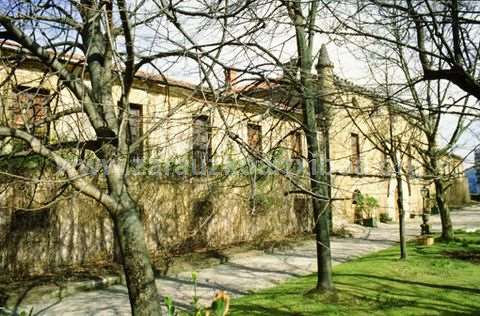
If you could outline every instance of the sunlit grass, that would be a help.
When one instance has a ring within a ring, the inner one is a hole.
[[[409,257],[407,261],[400,261],[398,246],[334,267],[334,280],[337,293],[325,295],[312,294],[306,295],[306,292],[315,287],[315,275],[291,280],[276,287],[237,299],[233,302],[232,315],[397,315],[480,315],[480,263],[476,255],[470,260],[455,259],[446,255],[447,252],[454,256],[456,251],[475,254],[480,253],[480,232],[474,233],[458,232],[454,242],[446,243],[437,242],[433,247],[421,247],[411,243],[408,247]]]

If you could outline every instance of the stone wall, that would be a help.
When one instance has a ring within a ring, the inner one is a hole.
[[[248,176],[212,177],[197,177],[170,179],[161,179],[157,177],[137,176],[131,178],[131,193],[138,202],[141,217],[145,226],[146,240],[153,257],[162,258],[199,249],[219,248],[242,242],[260,242],[264,240],[279,239],[312,229],[312,218],[310,200],[303,195],[290,193],[295,189],[285,178],[271,175],[256,179],[252,188],[252,178]],[[115,246],[111,223],[107,211],[95,201],[69,189],[64,189],[64,182],[52,176],[40,180],[29,174],[35,181],[1,179],[0,192],[0,271],[17,277],[52,272],[58,268],[100,262],[112,262]],[[352,192],[358,190],[376,198],[380,205],[377,214],[388,213],[392,219],[397,220],[395,179],[361,176],[333,176],[333,220],[335,224],[355,221],[355,207],[352,203]],[[412,179],[409,184],[404,182],[404,202],[408,213],[420,214],[422,205],[420,190],[424,183],[419,179]],[[461,190],[461,186],[454,185],[450,190],[450,194],[456,190]]]
[[[452,180],[452,183],[448,189],[447,188],[446,197],[447,203],[452,207],[456,207],[461,206],[470,202],[471,201],[469,192],[467,179],[463,176],[460,176]]]
[[[133,179],[132,194],[137,198],[145,228],[147,244],[154,257],[169,256],[197,249],[216,248],[238,243],[284,238],[289,235],[311,230],[310,204],[302,196],[296,195],[285,196],[286,180],[269,178],[257,181],[255,195],[245,179],[239,178],[217,181],[205,178],[166,181],[142,179]],[[0,270],[17,277],[51,272],[58,268],[113,260],[115,249],[111,222],[105,209],[93,200],[75,192],[64,191],[60,198],[48,207],[37,208],[60,193],[61,185],[54,182],[46,182],[42,184],[26,184],[20,180],[3,184],[2,205],[0,212]]]
[[[277,176],[268,176],[256,180],[254,191],[251,184],[251,177],[243,176],[221,178],[203,177],[164,179],[137,175],[131,179],[131,193],[138,202],[141,217],[145,226],[146,240],[153,257],[162,258],[199,249],[212,249],[242,242],[260,242],[264,240],[279,239],[312,229],[312,218],[310,200],[301,194],[286,194],[295,188],[285,179]],[[64,182],[51,177],[33,182],[2,179],[0,191],[0,271],[17,277],[51,272],[59,268],[98,262],[112,262],[115,246],[111,223],[107,211],[95,201],[69,189],[64,189]],[[392,219],[397,220],[395,179],[355,176],[334,176],[333,181],[333,220],[335,224],[355,221],[355,207],[352,203],[352,192],[357,189],[376,198],[380,205],[377,214],[388,213]],[[404,201],[407,213],[420,214],[422,205],[420,190],[424,183],[419,179],[412,179],[410,184],[404,182]],[[461,190],[461,185],[450,188],[450,194],[455,191]]]
[[[63,195],[55,199],[61,188],[55,183],[49,182],[37,184],[26,184],[20,181],[13,181],[1,184],[7,189],[3,193],[0,211],[0,269],[16,276],[21,276],[51,272],[55,267],[86,264],[86,263],[111,260],[111,256],[113,248],[111,222],[103,208],[94,201],[74,192],[63,191]]]
[[[143,189],[136,193],[139,203],[144,211],[143,219],[145,224],[147,242],[150,248],[155,251],[169,250],[171,252],[187,250],[191,247],[214,248],[240,242],[246,242],[255,240],[280,238],[309,229],[310,216],[308,203],[304,204],[306,209],[294,211],[294,195],[284,196],[285,190],[288,185],[287,181],[283,179],[270,177],[256,182],[256,192],[252,194],[252,188],[244,178],[236,177],[226,180],[209,180],[205,178],[195,178],[184,181],[172,181],[160,183],[155,181],[136,186]],[[304,199],[297,195],[296,199]]]

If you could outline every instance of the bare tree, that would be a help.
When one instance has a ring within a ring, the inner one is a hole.
[[[464,1],[460,0],[448,1],[411,0],[403,1],[358,0],[346,1],[336,7],[333,2],[323,1],[324,7],[328,12],[332,14],[337,23],[334,29],[318,29],[335,37],[348,37],[350,43],[374,51],[372,48],[384,45],[400,46],[411,59],[409,64],[417,66],[412,74],[415,81],[444,80],[450,81],[466,93],[480,99],[478,78],[480,49],[478,41],[479,29],[477,20],[479,4],[473,1]]]
[[[333,289],[331,266],[331,252],[330,248],[329,223],[330,204],[329,197],[328,171],[324,163],[327,159],[325,150],[321,150],[318,142],[317,133],[319,129],[317,117],[321,116],[327,121],[327,104],[322,104],[321,108],[315,104],[317,100],[311,70],[313,66],[313,53],[315,33],[314,27],[316,23],[318,5],[319,1],[311,1],[306,9],[301,1],[283,1],[295,31],[300,79],[299,93],[302,100],[302,106],[304,129],[307,141],[310,176],[310,183],[312,191],[324,199],[312,199],[314,213],[317,254],[317,289],[325,291]],[[328,136],[328,122],[326,122],[323,129],[325,136]]]
[[[202,77],[207,78],[211,71],[200,58],[202,47],[211,47],[212,43],[193,45],[191,33],[205,31],[205,25],[199,22],[193,30],[187,31],[171,9],[172,3],[165,1],[143,1],[128,3],[122,0],[114,1],[65,1],[60,4],[44,0],[32,2],[28,1],[10,1],[0,6],[1,38],[14,42],[18,46],[11,55],[4,59],[8,62],[5,86],[15,75],[17,66],[26,61],[39,64],[45,78],[55,76],[60,84],[52,97],[57,97],[66,89],[73,97],[77,106],[60,112],[50,104],[46,104],[48,114],[42,120],[24,121],[21,127],[4,120],[0,129],[0,135],[6,143],[13,138],[25,143],[30,147],[30,152],[44,157],[55,164],[63,173],[65,180],[76,190],[102,204],[112,219],[126,278],[132,313],[136,315],[157,315],[161,313],[159,296],[155,284],[155,279],[145,241],[143,225],[139,218],[139,209],[129,189],[130,181],[127,176],[131,160],[151,130],[134,142],[131,136],[130,121],[132,110],[129,97],[135,79],[146,66],[158,71],[164,79],[163,70],[176,65],[179,59],[189,59],[195,61]],[[94,135],[82,143],[79,138],[73,142],[50,144],[48,135],[35,133],[42,124],[56,121],[72,114],[81,114]],[[104,162],[102,175],[109,188],[105,191],[90,179],[82,166],[82,154],[87,147],[93,150],[96,157]],[[74,146],[76,158],[73,162],[65,156],[65,149]],[[218,8],[212,4],[212,9],[230,13],[227,9]],[[222,31],[213,41],[222,41]],[[43,79],[39,78],[35,84],[40,85]],[[232,15],[239,8],[233,7]],[[22,154],[14,151],[10,155]],[[179,11],[184,8],[178,4]]]
[[[268,103],[273,111],[290,118],[299,113],[303,116],[299,122],[306,136],[308,153],[309,181],[309,189],[296,185],[300,192],[309,194],[312,198],[316,239],[318,273],[317,290],[329,290],[333,288],[331,273],[331,258],[329,225],[330,207],[330,195],[327,157],[328,147],[319,144],[318,131],[323,132],[324,136],[328,136],[328,97],[319,93],[312,74],[314,64],[315,30],[319,1],[310,1],[306,3],[299,1],[261,1],[235,3],[241,8],[229,21],[228,25],[259,26],[244,36],[239,36],[238,31],[234,28],[222,46],[228,51],[214,60],[215,64],[243,74],[237,80],[237,87],[243,81],[248,84],[236,91],[241,95],[237,98],[254,103],[259,102],[263,104]],[[255,93],[256,86],[278,84],[284,88],[279,94],[270,98]],[[225,18],[225,15],[216,16],[199,10],[195,13],[189,12],[173,7],[172,11],[177,14],[189,16],[200,15],[212,18]],[[330,61],[319,62],[320,71],[331,71]],[[224,93],[218,94],[218,100],[231,98],[231,90],[227,89]],[[296,57],[287,65],[282,61],[285,54]],[[280,68],[284,72],[281,79],[272,78]],[[239,142],[238,135],[229,132],[229,137]],[[277,39],[278,30],[286,31]],[[232,67],[228,66],[227,60],[236,64]],[[283,169],[282,174],[288,174]],[[284,46],[287,52],[282,51]],[[292,52],[291,46],[295,47]]]
[[[446,106],[452,107],[457,104],[447,105],[447,100],[450,83],[439,81],[428,82],[422,90],[418,85],[409,87],[413,98],[414,111],[408,111],[408,115],[402,114],[409,122],[422,132],[422,139],[414,146],[416,150],[420,155],[422,163],[426,171],[425,179],[433,182],[435,190],[435,201],[440,213],[442,225],[442,237],[447,240],[453,239],[453,228],[450,216],[450,212],[446,198],[446,189],[456,176],[449,172],[444,172],[444,166],[453,165],[449,158],[456,146],[461,135],[469,126],[471,122],[466,118],[467,114],[468,96],[459,105],[461,113],[458,115],[450,115],[441,109]],[[440,126],[447,117],[452,120],[450,135],[442,135]]]
[[[402,106],[402,115],[421,130],[426,140],[424,146],[417,146],[427,169],[435,181],[436,197],[442,220],[442,236],[448,240],[454,237],[448,209],[445,203],[443,186],[438,171],[438,165],[455,146],[462,132],[466,129],[465,117],[478,115],[479,96],[478,91],[478,60],[480,49],[477,39],[479,30],[475,18],[477,14],[477,4],[470,1],[386,1],[369,0],[365,1],[349,1],[337,6],[325,0],[322,7],[333,16],[334,26],[330,29],[319,29],[320,32],[328,34],[334,39],[343,41],[352,47],[359,47],[361,58],[369,64],[370,69],[380,69],[387,66],[395,69],[392,74],[395,79],[388,83],[391,92],[387,99],[393,100]],[[441,122],[450,116],[456,123],[445,145],[439,145]],[[387,83],[375,78],[378,86],[385,88]],[[477,101],[469,100],[471,94]],[[372,77],[376,77],[372,71]]]
[[[366,107],[359,104],[356,98],[352,99],[352,107],[345,107],[348,114],[354,124],[366,139],[380,152],[384,155],[384,162],[382,171],[386,177],[390,177],[392,171],[396,182],[396,187],[397,197],[395,202],[398,210],[400,246],[400,258],[404,260],[407,259],[407,254],[405,228],[405,212],[403,184],[407,178],[407,174],[404,167],[408,158],[407,154],[407,148],[418,141],[418,133],[413,126],[404,121],[398,119],[399,115],[394,106],[388,101],[377,96],[372,97],[378,103],[373,106]],[[390,163],[394,169],[390,170]]]

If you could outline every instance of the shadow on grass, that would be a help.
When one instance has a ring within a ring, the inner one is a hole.
[[[342,276],[348,279],[336,280],[336,286],[345,294],[360,301],[364,304],[372,304],[376,307],[371,310],[388,310],[392,309],[410,307],[421,310],[423,315],[426,311],[435,311],[439,314],[452,315],[480,315],[480,306],[470,293],[476,294],[480,291],[476,289],[446,285],[431,284],[422,282],[413,282],[399,279],[379,277],[368,275],[362,275],[346,274]],[[439,290],[433,292],[431,288]]]
[[[251,298],[248,296],[238,300],[232,307],[233,315],[288,315],[292,316],[337,315],[364,315],[368,314],[411,315],[419,314],[426,315],[480,315],[480,289],[446,284],[433,284],[425,282],[358,273],[335,273],[335,282],[340,298],[337,302],[326,300],[309,298],[302,295],[308,286],[313,286],[314,280],[283,286],[255,294]]]
[[[308,314],[304,314],[297,312],[288,312],[275,308],[271,307],[267,307],[257,304],[241,304],[233,306],[234,315],[247,315],[251,316],[264,315],[293,316],[303,316]]]
[[[363,274],[354,273],[350,274],[344,273],[335,273],[334,276],[345,277],[359,277],[363,278],[383,280],[391,282],[398,282],[404,284],[416,285],[434,288],[439,289],[450,290],[463,291],[472,293],[476,294],[480,294],[480,289],[476,288],[460,287],[460,286],[440,284],[433,284],[422,282],[407,280],[375,275]]]
[[[242,271],[262,273],[269,274],[288,275],[286,276],[293,277],[301,277],[302,275],[303,274],[286,271],[275,269],[269,269],[253,267],[248,266],[234,263],[230,263],[229,265],[237,269]],[[297,269],[300,270],[300,268]]]

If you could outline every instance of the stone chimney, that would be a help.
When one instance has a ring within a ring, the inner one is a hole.
[[[332,68],[334,67],[332,62],[331,61],[325,44],[322,44],[319,55],[318,62],[316,66],[317,72],[321,70],[323,68],[328,67]]]
[[[225,86],[226,90],[232,90],[233,88],[233,86],[236,82],[238,78],[238,72],[235,70],[230,68],[226,68],[225,71]]]
[[[321,47],[316,68],[319,84],[321,90],[325,89],[328,90],[334,88],[334,75],[333,70],[334,66],[330,59],[325,45],[323,44]]]
[[[317,94],[318,92],[318,112],[325,120],[325,124],[329,124],[329,120],[331,104],[334,103],[335,97],[335,89],[333,68],[334,68],[333,64],[330,59],[326,46],[323,44],[320,50],[318,60],[316,67],[318,83],[317,85],[318,89]]]

